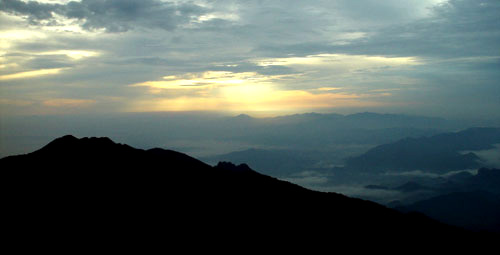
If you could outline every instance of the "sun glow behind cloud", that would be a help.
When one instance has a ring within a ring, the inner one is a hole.
[[[57,74],[66,68],[54,68],[52,69],[44,69],[32,71],[20,72],[11,74],[3,75],[0,76],[0,80],[7,80],[20,79],[36,77],[40,76],[51,75]]]
[[[227,111],[255,111],[260,112],[300,111],[320,108],[343,107],[355,107],[381,105],[380,103],[370,99],[374,95],[346,93],[339,88],[325,87],[297,90],[299,89],[287,89],[284,80],[295,79],[303,74],[275,75],[265,75],[252,72],[235,73],[224,71],[209,71],[201,73],[165,76],[163,80],[143,82],[131,85],[131,87],[146,87],[151,95],[158,95],[143,100],[139,100],[133,103],[129,111]],[[381,96],[390,96],[389,92]]]
[[[392,96],[390,92],[357,93],[348,91],[349,83],[343,87],[331,86],[336,83],[345,83],[345,77],[349,77],[358,73],[381,69],[401,68],[422,64],[419,59],[412,57],[394,57],[336,54],[319,54],[302,57],[294,57],[267,59],[256,59],[252,61],[258,66],[266,67],[275,66],[290,67],[295,71],[290,74],[270,75],[252,72],[209,71],[198,73],[190,73],[166,76],[160,80],[143,82],[130,85],[132,87],[144,87],[153,96],[134,102],[129,110],[134,111],[200,111],[204,110],[233,111],[266,111],[270,112],[289,111],[299,111],[339,107],[365,107],[383,105],[377,98]],[[288,87],[290,81],[301,84],[301,89]],[[326,83],[320,79],[326,76],[331,78]]]
[[[365,100],[371,96],[363,95],[357,95],[337,93],[315,94],[309,92],[298,90],[283,91],[275,90],[271,90],[262,96],[260,89],[255,87],[238,87],[218,97],[189,97],[185,96],[174,98],[158,98],[134,101],[127,110],[134,112],[167,111],[217,111],[240,112],[276,112],[276,113],[289,111],[296,112],[301,112],[305,110],[338,107],[359,107],[380,106],[384,104],[376,101]],[[256,97],[248,96],[252,94],[260,94]]]
[[[94,51],[78,50],[56,50],[58,51],[54,51],[40,52],[35,54],[40,56],[47,55],[65,55],[70,58],[74,60],[79,60],[85,58],[91,57],[95,57],[100,55],[100,53]]]
[[[316,55],[311,55],[303,57],[271,58],[273,59],[259,59],[254,61],[260,66],[286,66],[322,68],[338,67],[349,68],[366,68],[387,67],[410,66],[421,64],[421,61],[414,57],[396,57],[376,56],[358,55],[336,54],[318,54]]]
[[[134,84],[131,86],[142,86],[149,87],[153,89],[191,89],[194,87],[203,87],[219,85],[230,85],[241,84],[245,82],[262,81],[263,77],[259,77],[256,73],[251,72],[245,73],[235,73],[224,71],[209,71],[198,74],[190,74],[165,76],[161,81],[150,81]]]

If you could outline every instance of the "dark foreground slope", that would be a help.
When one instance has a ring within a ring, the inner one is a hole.
[[[457,192],[438,196],[417,202],[407,206],[396,208],[399,210],[408,212],[411,211],[420,212],[442,222],[469,229],[478,231],[482,230],[500,233],[500,196],[498,195],[483,191],[471,191],[467,192]]]
[[[228,163],[221,163],[214,168],[179,152],[159,149],[141,150],[115,143],[107,138],[76,138],[69,135],[55,140],[43,148],[30,154],[4,158],[0,160],[2,185],[4,189],[4,212],[9,234],[13,236],[29,233],[40,237],[57,239],[70,237],[75,239],[88,238],[127,239],[178,238],[191,240],[212,238],[220,240],[231,237],[246,240],[268,239],[274,241],[331,241],[338,237],[350,237],[358,239],[388,238],[395,237],[409,239],[417,236],[420,242],[426,240],[472,238],[478,235],[432,221],[420,215],[404,214],[371,202],[349,198],[339,194],[316,192],[260,174],[243,165],[238,166]]]

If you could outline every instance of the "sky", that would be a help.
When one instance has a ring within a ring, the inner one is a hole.
[[[0,0],[0,115],[6,116],[175,111],[209,111],[271,115],[306,112],[357,112],[366,111],[404,113],[449,117],[500,118],[500,0],[297,0],[282,1],[274,0],[195,0],[191,1],[137,0],[26,1],[16,0]]]

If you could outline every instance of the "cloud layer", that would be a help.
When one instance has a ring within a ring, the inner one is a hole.
[[[157,0],[84,0],[80,2],[72,1],[65,4],[42,3],[35,1],[26,2],[18,0],[2,0],[2,10],[7,13],[26,16],[30,24],[48,26],[56,26],[61,25],[61,18],[73,19],[83,28],[87,30],[96,30],[103,29],[107,32],[123,32],[131,29],[140,27],[151,28],[158,28],[166,30],[173,30],[179,26],[184,25],[197,20],[198,17],[206,13],[206,9],[198,5],[187,3],[164,2]]]
[[[43,1],[0,0],[0,70],[2,114],[27,114],[48,112],[54,113],[55,106],[48,107],[44,102],[55,100],[93,103],[80,108],[82,112],[97,110],[116,111],[189,110],[250,111],[250,109],[280,111],[337,111],[347,108],[357,110],[374,110],[439,115],[492,117],[500,106],[500,53],[497,48],[500,43],[500,3],[495,0],[452,0],[398,1],[394,0],[328,1],[233,1],[229,0],[211,1],[109,0]],[[66,111],[61,103],[60,112]]]

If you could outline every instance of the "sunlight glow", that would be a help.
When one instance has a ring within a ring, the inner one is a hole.
[[[59,98],[55,99],[50,99],[43,101],[43,105],[51,107],[87,107],[95,103],[96,102],[95,100],[83,99],[76,99],[62,98]]]
[[[322,87],[315,90],[322,91],[330,91],[339,90],[342,88],[330,87]]]
[[[70,58],[74,60],[79,60],[83,58],[93,57],[98,56],[101,54],[99,53],[94,51],[76,50],[59,50],[57,51],[53,51],[37,53],[36,55],[65,55]]]
[[[342,92],[342,88],[332,87],[323,87],[300,90],[294,89],[288,89],[281,84],[284,78],[298,78],[294,76],[302,74],[284,75],[265,75],[252,72],[235,73],[226,71],[207,71],[207,72],[165,76],[159,81],[148,81],[130,85],[132,87],[147,87],[150,95],[156,95],[146,100],[142,99],[134,102],[128,111],[209,111],[213,110],[242,111],[269,111],[296,110],[338,107],[349,107],[372,106],[380,104],[369,98],[390,96],[390,93],[383,93],[362,95]],[[314,62],[318,59],[306,59]]]
[[[38,31],[28,30],[7,30],[3,31],[0,31],[0,37],[2,40],[2,44],[4,40],[19,40],[34,39],[32,38],[38,39],[42,39],[47,38],[47,35],[43,33]]]
[[[44,69],[32,71],[22,72],[12,74],[2,75],[0,76],[0,80],[6,80],[19,79],[35,77],[40,76],[57,74],[66,68],[55,68],[53,69]]]
[[[237,73],[221,71],[209,71],[198,74],[187,74],[180,76],[171,75],[163,77],[164,80],[158,81],[149,81],[130,85],[134,87],[143,86],[158,89],[190,89],[208,87],[217,85],[218,86],[222,86],[256,83],[260,83],[269,81],[270,77],[260,75],[254,72],[249,72]]]
[[[132,103],[130,107],[127,111],[135,112],[154,111],[256,111],[278,112],[283,111],[298,111],[306,109],[316,109],[336,107],[354,107],[377,106],[384,104],[370,99],[371,95],[361,95],[338,93],[330,93],[314,94],[310,92],[299,90],[287,90],[289,91],[276,90],[262,86],[236,86],[234,87],[225,87],[219,96],[204,97],[196,96],[185,96],[173,98],[156,98],[136,101]]]
[[[260,66],[312,66],[316,67],[320,66],[327,67],[350,67],[361,68],[381,66],[392,66],[415,65],[421,64],[417,58],[413,57],[395,57],[375,56],[357,55],[335,54],[320,54],[316,55],[311,55],[303,57],[294,57],[282,58],[264,59],[254,60]]]

